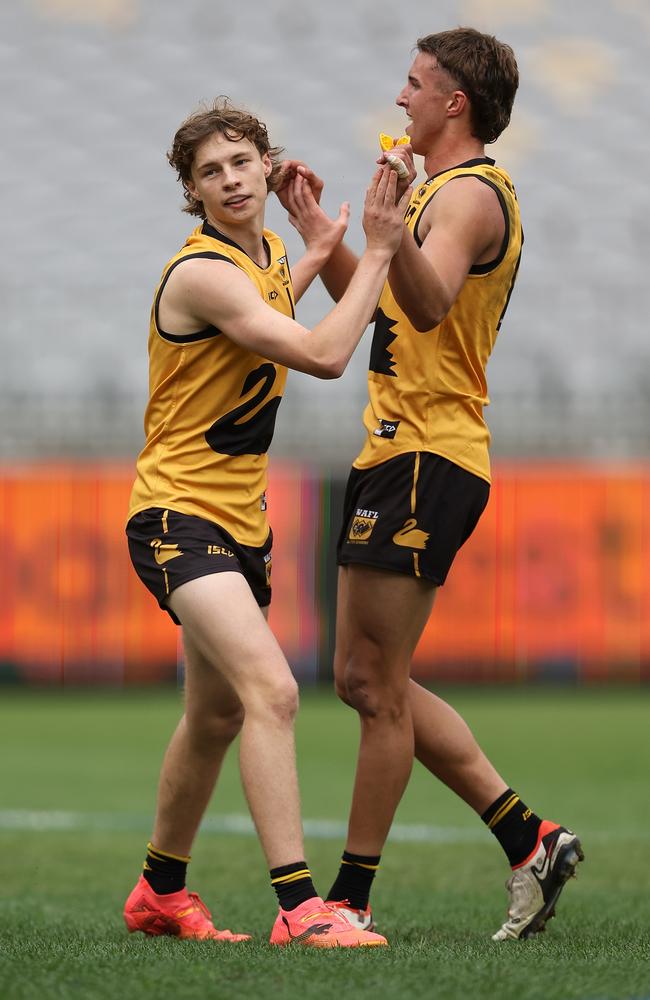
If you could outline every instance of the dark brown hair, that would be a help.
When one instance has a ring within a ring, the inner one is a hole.
[[[421,37],[417,42],[418,51],[435,56],[439,66],[449,74],[470,100],[471,110],[472,134],[487,144],[494,142],[509,123],[513,104],[519,81],[518,67],[512,48],[494,37],[470,28],[459,28]]]
[[[206,218],[203,202],[190,195],[187,185],[191,178],[192,167],[196,151],[201,143],[215,133],[219,133],[233,142],[246,138],[255,146],[261,155],[269,154],[273,167],[267,181],[268,191],[273,190],[280,170],[279,157],[283,151],[281,147],[271,147],[265,124],[245,110],[234,107],[226,96],[220,96],[209,106],[203,105],[183,122],[175,134],[171,149],[167,154],[168,161],[176,171],[184,189],[184,196],[187,203],[182,210],[190,214]]]

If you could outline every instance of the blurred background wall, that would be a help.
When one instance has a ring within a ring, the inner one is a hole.
[[[650,284],[645,273],[650,245],[650,187],[647,182],[650,10],[647,1],[469,0],[424,5],[413,0],[300,3],[295,0],[183,0],[19,0],[0,9],[0,61],[3,77],[0,160],[2,351],[0,371],[0,539],[5,557],[0,569],[0,662],[5,676],[57,681],[161,679],[176,670],[175,633],[125,563],[122,522],[134,459],[141,446],[147,378],[146,345],[151,296],[162,267],[193,226],[165,154],[177,125],[199,102],[224,93],[265,119],[273,142],[309,162],[326,181],[324,205],[334,215],[343,199],[353,203],[349,243],[360,250],[362,195],[374,165],[379,130],[400,134],[405,119],[393,100],[404,82],[417,36],[465,23],[495,34],[515,48],[522,78],[511,127],[489,152],[513,174],[522,206],[526,240],[520,276],[489,370],[495,485],[489,513],[458,561],[438,604],[415,666],[423,675],[489,680],[546,676],[637,679],[648,676],[650,603],[649,564]],[[276,549],[275,568],[275,625],[297,672],[307,678],[329,671],[333,578],[331,550],[345,472],[360,445],[369,340],[368,334],[341,381],[324,383],[293,373],[280,413],[271,457],[277,460]],[[330,306],[317,283],[299,306],[299,319],[312,325]],[[266,224],[284,234],[293,261],[301,245],[272,197]],[[152,660],[152,634],[164,644]]]

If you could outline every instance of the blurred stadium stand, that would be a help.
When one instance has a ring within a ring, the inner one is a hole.
[[[361,197],[373,166],[379,129],[400,131],[403,115],[394,105],[417,36],[468,22],[512,43],[523,77],[511,126],[493,153],[513,173],[522,205],[527,239],[519,281],[489,370],[494,455],[621,457],[647,455],[650,423],[650,294],[646,273],[650,234],[650,190],[646,176],[650,134],[643,124],[647,118],[650,11],[646,0],[567,4],[559,0],[469,0],[463,3],[442,2],[426,11],[414,0],[394,4],[365,0],[304,5],[288,0],[235,4],[212,0],[19,0],[0,9],[0,53],[3,69],[1,189],[4,248],[1,287],[7,348],[0,373],[0,457],[133,455],[140,448],[146,381],[146,335],[151,296],[163,264],[181,243],[194,222],[180,212],[181,193],[164,155],[177,125],[200,101],[224,92],[265,118],[273,141],[309,161],[326,180],[326,206],[333,213],[344,198],[353,202],[350,242],[359,249]],[[346,467],[360,442],[368,336],[343,379],[332,385],[294,374],[280,414],[274,452]],[[312,324],[330,307],[326,294],[317,286],[307,294],[299,316]],[[273,203],[268,224],[284,233],[295,261],[301,245]]]

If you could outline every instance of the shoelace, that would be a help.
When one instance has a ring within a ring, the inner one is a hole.
[[[332,911],[326,909],[322,911],[315,911],[301,918],[301,922],[307,922],[315,919],[319,917],[327,917],[331,919]]]
[[[308,923],[314,921],[319,918],[325,918],[332,923],[339,922],[349,926],[349,921],[341,914],[334,910],[326,909],[325,910],[315,911],[299,919],[301,923]]]
[[[194,892],[189,892],[188,895],[189,899],[191,900],[194,907],[202,912],[205,917],[211,920],[211,914],[207,907],[199,897],[198,893]]]
[[[367,911],[358,908],[352,907],[348,898],[342,900],[332,901],[331,906],[333,912],[338,912],[341,907],[344,907],[351,910],[356,913],[363,914]]]
[[[327,909],[314,916],[325,916],[332,922],[344,925],[346,929],[355,929],[346,916],[337,909]]]

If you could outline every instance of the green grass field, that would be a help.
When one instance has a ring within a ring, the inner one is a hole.
[[[276,910],[263,856],[247,825],[234,754],[229,761],[194,853],[190,882],[226,926],[255,934],[252,944],[227,946],[127,935],[121,919],[121,906],[139,873],[150,825],[161,753],[181,708],[178,692],[94,693],[0,691],[0,996],[6,1000],[94,998],[275,998],[363,997],[516,1000],[636,1000],[650,997],[650,804],[648,789],[650,691],[555,691],[532,687],[518,690],[453,690],[446,697],[462,712],[507,780],[535,810],[580,832],[587,855],[578,879],[569,885],[545,934],[528,942],[496,944],[489,937],[504,918],[507,866],[497,844],[472,812],[417,766],[398,814],[372,898],[378,922],[392,943],[388,951],[324,953],[272,949],[266,943]],[[356,746],[357,720],[329,695],[307,691],[303,696],[297,734],[308,856],[318,888],[326,893],[340,857]]]

